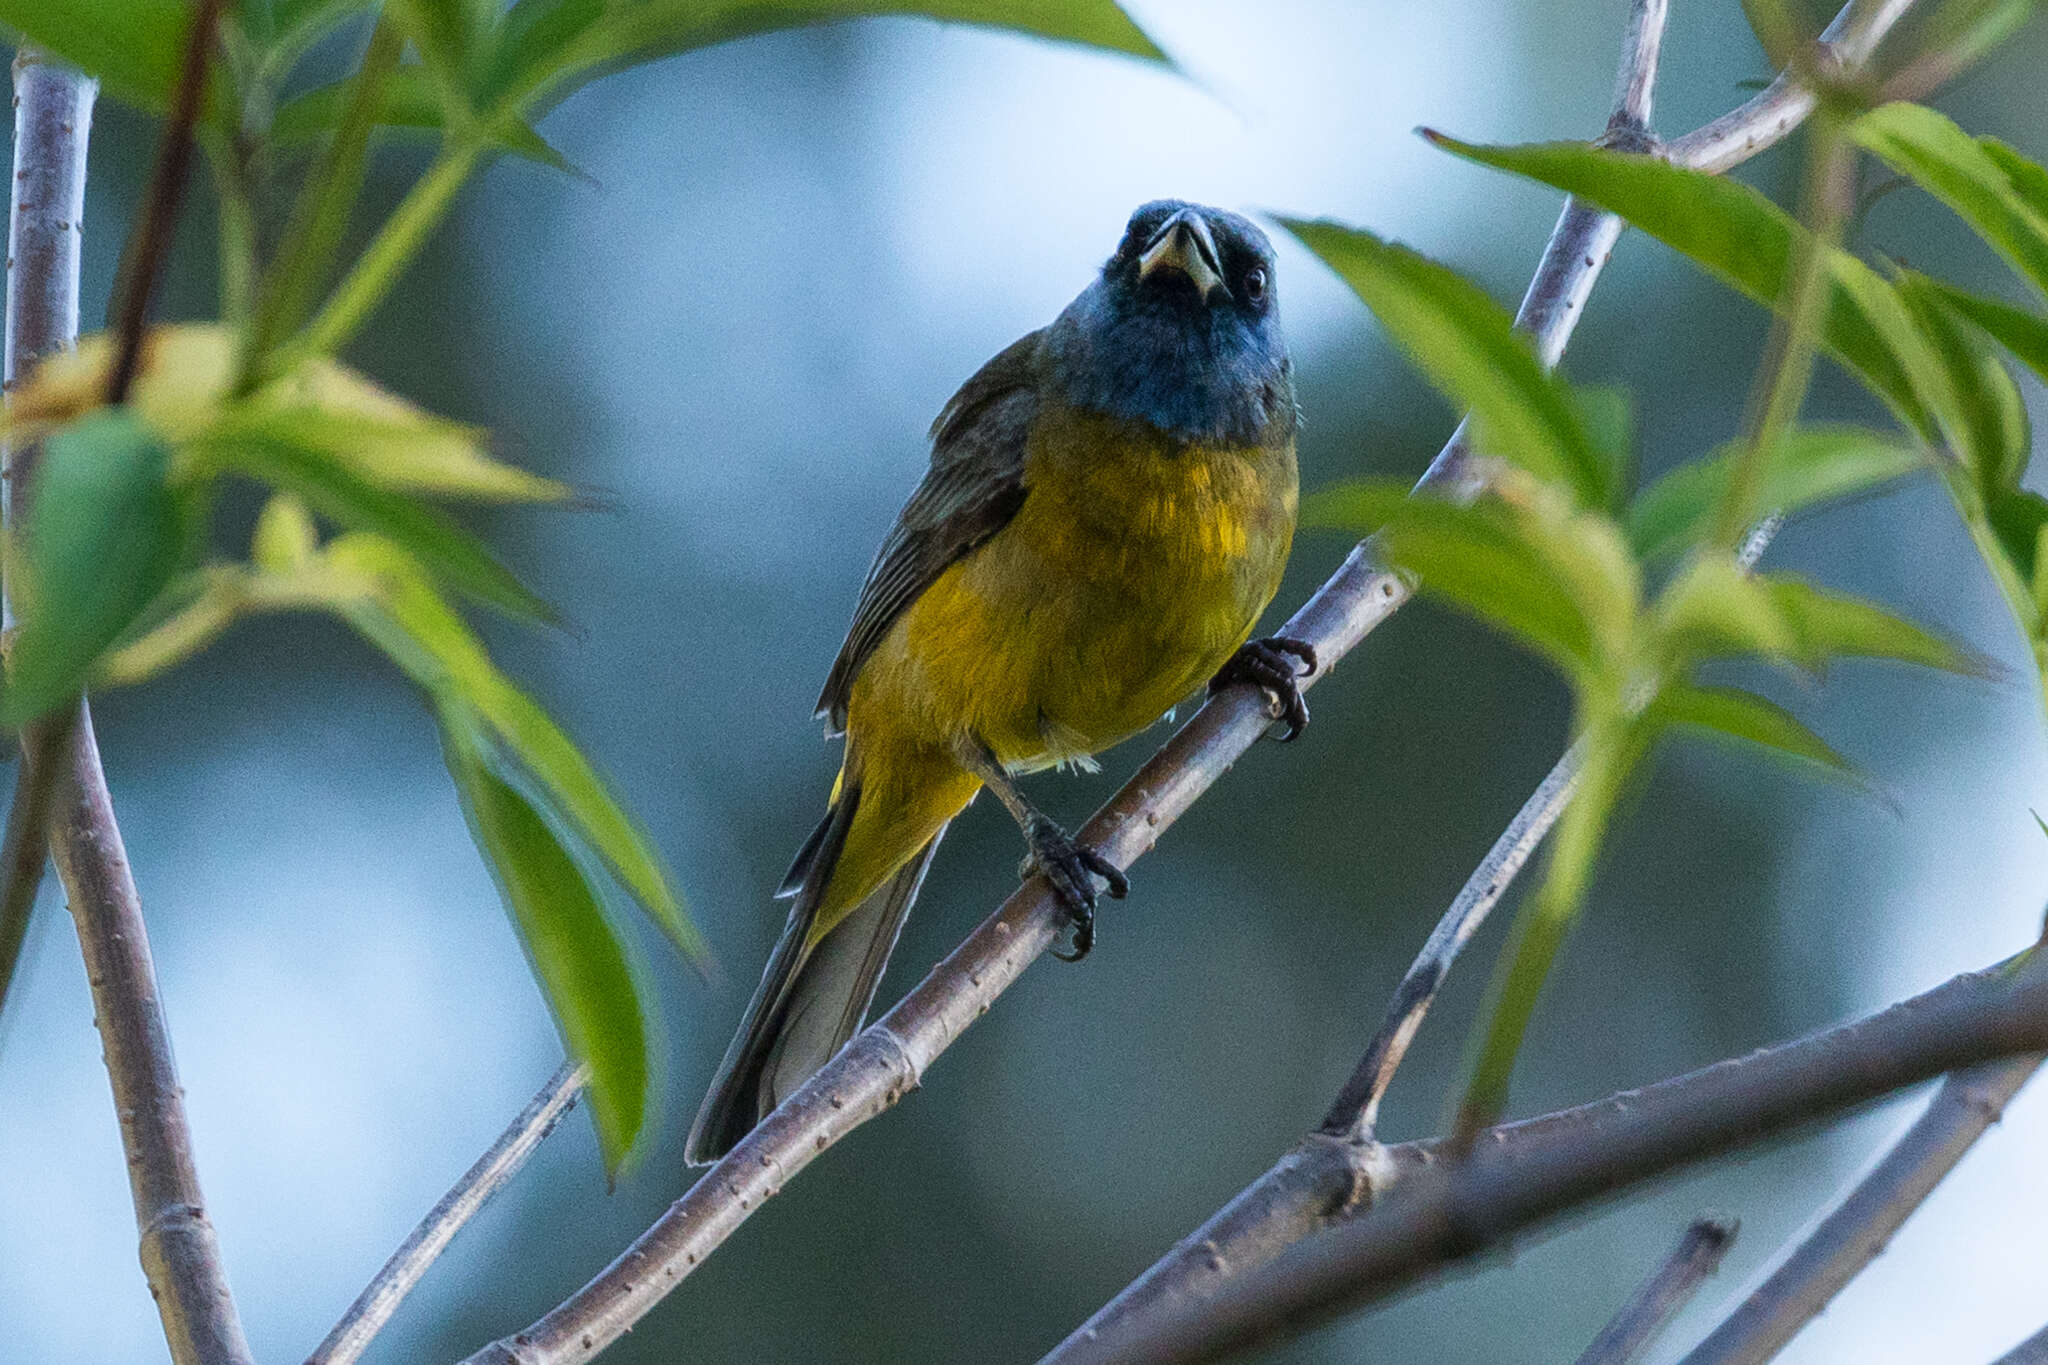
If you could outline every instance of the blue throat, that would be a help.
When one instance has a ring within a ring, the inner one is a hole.
[[[1253,324],[1233,314],[1186,306],[1175,300],[1142,297],[1108,279],[1100,277],[1065,310],[1050,329],[1047,349],[1062,398],[1077,407],[1148,424],[1185,442],[1250,446],[1266,439],[1275,421],[1291,427],[1296,417],[1290,367],[1275,323]]]

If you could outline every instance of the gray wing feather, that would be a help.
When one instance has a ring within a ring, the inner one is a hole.
[[[844,728],[848,698],[859,669],[898,618],[948,567],[1007,524],[1024,501],[1023,465],[1030,424],[1037,410],[1036,361],[1041,333],[1033,332],[996,355],[954,395],[933,425],[931,465],[888,534],[868,575],[849,630],[816,707],[835,732]]]

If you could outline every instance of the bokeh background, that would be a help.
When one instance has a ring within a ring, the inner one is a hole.
[[[376,1362],[448,1361],[523,1323],[586,1278],[683,1188],[680,1139],[782,916],[768,892],[820,807],[836,756],[807,717],[871,552],[923,463],[922,429],[958,382],[1081,288],[1137,202],[1162,194],[1353,220],[1442,256],[1513,301],[1557,212],[1555,196],[1430,152],[1415,124],[1498,140],[1587,135],[1604,119],[1624,0],[1133,0],[1131,7],[1189,75],[986,32],[897,19],[750,39],[599,82],[543,125],[586,179],[510,163],[492,167],[351,355],[399,392],[492,428],[511,457],[605,492],[608,511],[504,514],[488,528],[509,559],[574,618],[570,633],[493,632],[506,658],[601,760],[668,855],[723,964],[708,988],[638,935],[661,1015],[661,1122],[639,1170],[608,1196],[586,1119],[576,1115],[446,1258],[374,1352]],[[1085,967],[1041,964],[931,1072],[923,1092],[828,1155],[606,1358],[626,1362],[1001,1362],[1033,1359],[1316,1121],[1434,917],[1567,738],[1557,680],[1489,631],[1423,604],[1404,612],[1318,690],[1308,738],[1255,751],[1143,863]],[[150,922],[209,1199],[258,1356],[300,1359],[408,1229],[557,1064],[560,1048],[454,801],[424,710],[402,682],[338,628],[283,620],[249,626],[165,682],[97,699],[103,747]],[[1670,747],[1609,848],[1598,892],[1537,1017],[1515,1097],[1522,1112],[1592,1097],[1868,1010],[2022,947],[2048,900],[2048,754],[2021,644],[1944,499],[1924,485],[1806,518],[1785,533],[1772,560],[1939,624],[2014,667],[1990,684],[1861,665],[1778,693],[1876,777],[1888,804],[1707,744]],[[161,1361],[85,981],[58,894],[46,889],[18,994],[0,1027],[0,1343],[20,1362]],[[1672,1341],[1684,1343],[1908,1116],[1918,1096],[1593,1212],[1518,1255],[1272,1354],[1292,1363],[1569,1360],[1695,1212],[1739,1214],[1743,1238]],[[1986,1359],[2048,1317],[2048,1086],[2037,1087],[1786,1359],[1801,1363]],[[1567,363],[1637,395],[1646,471],[1693,458],[1733,433],[1766,320],[1653,242],[1624,240]],[[1280,295],[1303,385],[1305,484],[1420,472],[1453,420],[1330,275],[1282,240]],[[896,996],[1013,885],[1018,842],[1002,811],[982,802],[949,838],[884,992]],[[1656,124],[1680,132],[1740,101],[1766,68],[1733,0],[1674,5]],[[1939,101],[1967,125],[2048,157],[2048,34],[2039,23]],[[155,137],[149,121],[106,102],[93,137],[86,316],[96,321]],[[1453,983],[1389,1101],[1385,1132],[1415,1137],[1438,1124],[1499,924]],[[1884,197],[1859,228],[1865,243],[1984,288],[2005,289],[1994,262],[1923,199]],[[203,190],[164,298],[168,315],[205,316],[214,288]],[[1127,776],[1163,729],[1110,755],[1101,776],[1039,778],[1043,801],[1077,820]],[[1337,565],[1342,537],[1304,534],[1274,619]],[[374,191],[388,203],[419,165],[418,147],[382,156]],[[1816,412],[1871,416],[1847,382],[1823,376]],[[1742,173],[1781,195],[1797,162],[1781,150]]]

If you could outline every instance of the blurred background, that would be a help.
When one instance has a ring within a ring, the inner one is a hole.
[[[1112,247],[1131,207],[1157,195],[1342,218],[1406,240],[1516,298],[1557,211],[1556,196],[1430,152],[1416,124],[1496,141],[1589,135],[1604,121],[1626,0],[1133,0],[1130,8],[1192,77],[998,34],[893,19],[747,40],[599,82],[542,127],[587,179],[509,163],[490,168],[351,356],[398,392],[493,429],[511,458],[605,492],[608,511],[504,514],[491,538],[576,624],[563,634],[494,633],[504,657],[598,758],[666,852],[722,964],[707,988],[632,924],[660,1009],[660,1124],[638,1169],[608,1197],[587,1119],[578,1113],[453,1249],[373,1352],[376,1362],[449,1361],[524,1323],[593,1273],[684,1187],[680,1140],[784,913],[768,894],[821,807],[837,755],[808,717],[873,550],[921,468],[928,419],[987,355],[1056,314]],[[1554,677],[1488,631],[1423,603],[1400,614],[1313,695],[1317,723],[1299,745],[1259,747],[1144,861],[1084,967],[1043,962],[932,1071],[921,1093],[823,1158],[605,1360],[739,1362],[1026,1362],[1048,1347],[1318,1120],[1429,925],[1566,740],[1566,697]],[[108,769],[144,898],[211,1208],[258,1357],[301,1359],[410,1227],[558,1064],[559,1044],[453,798],[425,711],[403,683],[337,627],[255,623],[161,684],[95,699]],[[1872,1009],[2030,942],[2048,896],[2048,753],[2021,643],[1944,498],[1920,485],[1795,523],[1771,560],[1891,603],[2013,664],[1991,684],[1858,664],[1776,693],[1873,774],[1893,806],[1708,743],[1670,747],[1608,849],[1599,889],[1537,1016],[1515,1094],[1521,1113],[1590,1098]],[[24,1363],[164,1360],[141,1273],[114,1118],[70,922],[48,887],[0,1043],[0,1340]],[[1798,1141],[1717,1165],[1583,1217],[1518,1255],[1271,1354],[1284,1362],[1558,1361],[1573,1357],[1694,1213],[1714,1208],[1745,1224],[1729,1262],[1673,1336],[1671,1356],[1914,1111],[1917,1095]],[[1791,1362],[1986,1360],[2048,1316],[2048,1083],[2029,1092],[1879,1261],[1784,1357]],[[1733,435],[1766,319],[1653,242],[1625,238],[1567,359],[1571,374],[1635,392],[1647,474]],[[1282,239],[1279,294],[1302,381],[1304,485],[1420,471],[1453,422],[1335,279]],[[883,991],[894,999],[1014,885],[1018,837],[1001,810],[981,802],[948,840]],[[1672,135],[1738,104],[1767,69],[1734,0],[1674,4],[1655,122]],[[156,134],[150,121],[103,101],[92,140],[86,319],[96,326]],[[2048,157],[2048,33],[2040,22],[1938,101],[1966,125]],[[1389,1100],[1384,1133],[1419,1137],[1439,1124],[1499,921],[1450,988]],[[1981,289],[2010,290],[1990,257],[1910,192],[1875,204],[1861,241]],[[206,196],[198,190],[163,311],[210,316],[214,289]],[[1081,819],[1165,736],[1160,728],[1108,756],[1101,776],[1036,779],[1054,814]],[[1304,534],[1272,624],[1336,567],[1344,538]],[[1846,380],[1824,374],[1814,413],[1874,417]],[[403,145],[379,159],[377,192],[388,204],[421,162]],[[1742,173],[1782,196],[1797,161],[1780,150]]]

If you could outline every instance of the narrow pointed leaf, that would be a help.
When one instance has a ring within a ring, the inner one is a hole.
[[[1545,370],[1527,338],[1514,330],[1511,316],[1467,279],[1403,246],[1385,241],[1368,232],[1327,222],[1282,219],[1282,224],[1343,279],[1371,309],[1404,352],[1449,399],[1472,412],[1478,431],[1478,453],[1514,462],[1539,478],[1567,488],[1587,507],[1608,507],[1618,492],[1621,471],[1590,438],[1577,399],[1563,379]]]
[[[764,32],[870,17],[900,15],[987,26],[1166,63],[1165,55],[1113,0],[780,0],[772,5],[753,0],[631,0],[597,7],[591,0],[521,0],[506,19],[506,47],[493,55],[485,88],[500,100],[524,101],[543,94],[558,99],[578,85],[607,71]]]
[[[1788,711],[1758,695],[1740,689],[1691,685],[1667,686],[1653,705],[1651,715],[1656,723],[1709,730],[1809,762],[1860,784],[1865,785],[1852,764]]]
[[[2024,402],[2002,360],[1976,330],[1963,324],[1961,317],[1926,277],[1904,274],[1899,281],[1900,291],[1941,363],[1946,367],[1951,402],[1943,419],[1950,445],[1985,489],[2017,487],[2031,454],[2031,433]]]
[[[1461,157],[1538,180],[1613,212],[1692,259],[1751,297],[1772,307],[1784,307],[1794,261],[1806,230],[1758,192],[1742,184],[1648,156],[1611,151],[1573,142],[1482,147],[1431,133],[1430,140]],[[1832,249],[1827,256],[1830,287],[1821,336],[1828,352],[1854,372],[1916,432],[1932,435],[1929,405],[1940,401],[1942,378],[1901,299],[1881,277],[1848,253]]]
[[[1938,281],[1929,281],[1930,286],[1956,311],[1981,328],[2036,374],[2044,383],[2048,383],[2048,318],[1996,300],[1967,292]]]
[[[1303,524],[1374,532],[1381,553],[1392,566],[1417,575],[1425,591],[1438,595],[1518,636],[1575,677],[1598,671],[1603,662],[1602,629],[1596,626],[1572,579],[1516,529],[1499,505],[1487,503],[1464,507],[1433,498],[1411,497],[1392,483],[1359,482],[1318,493],[1303,504]],[[1615,603],[1603,600],[1594,610],[1612,616]]]
[[[1829,592],[1790,575],[1771,575],[1757,579],[1766,588],[1798,641],[1796,656],[1814,669],[1839,656],[1877,658],[1909,663],[1945,671],[1982,676],[1991,670],[1991,664],[1982,656],[1922,628],[1879,605],[1857,597]]]
[[[447,108],[434,75],[421,65],[402,65],[390,74],[382,90],[375,120],[384,127],[439,133],[448,127]],[[275,145],[288,148],[307,144],[334,131],[347,105],[349,82],[342,81],[305,91],[283,102],[273,121],[271,135]],[[499,147],[513,154],[573,174],[572,165],[526,121],[512,118],[493,123]]]
[[[1873,430],[1853,427],[1815,426],[1792,429],[1763,463],[1758,504],[1791,514],[1825,502],[1870,491],[1929,467],[1927,457],[1917,446]],[[1678,467],[1640,493],[1627,510],[1629,540],[1641,558],[1652,559],[1677,554],[1704,542],[1713,535],[1716,514],[1740,451],[1723,450],[1710,457]]]
[[[1899,102],[1876,108],[1854,121],[1848,132],[1855,141],[1954,210],[1982,238],[2042,291],[2048,292],[2048,217],[2036,211],[2017,188],[2007,163],[1944,115],[1921,105]],[[2017,158],[2007,147],[2004,154]]]
[[[556,619],[554,609],[519,582],[477,539],[432,508],[404,494],[380,488],[321,452],[272,435],[257,436],[238,433],[195,443],[210,465],[262,481],[276,490],[289,492],[341,527],[383,535],[404,547],[438,578],[474,598],[514,614],[542,620]]]
[[[687,916],[648,840],[613,797],[593,766],[546,712],[495,668],[481,642],[428,581],[419,564],[394,542],[358,533],[335,540],[326,553],[336,568],[370,585],[371,593],[349,610],[350,621],[442,705],[457,704],[478,717],[508,758],[523,768],[566,827],[608,865],[685,957],[700,964],[709,957],[701,935]]]
[[[608,1173],[616,1177],[645,1125],[649,1073],[646,1031],[635,982],[624,952],[583,873],[538,812],[519,792],[491,771],[484,753],[471,742],[460,717],[446,722],[444,749],[478,847],[484,854],[570,1054],[589,1065],[591,1109]]]
[[[2,714],[8,724],[20,724],[68,700],[79,691],[96,659],[134,623],[169,583],[185,548],[185,520],[178,497],[167,483],[172,453],[165,443],[124,408],[94,413],[45,439],[30,492],[27,521],[13,553],[11,580],[23,622],[12,649]]]

